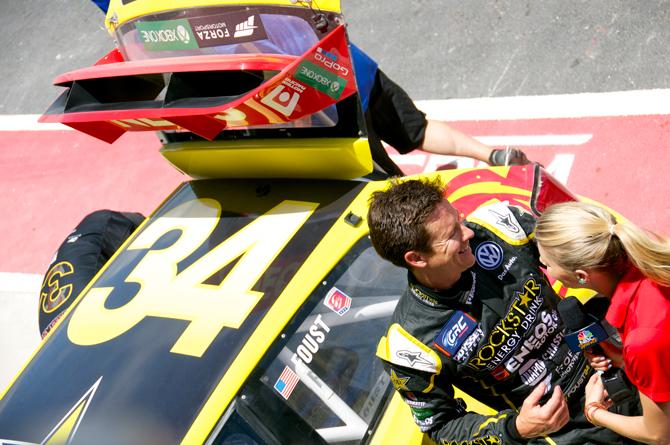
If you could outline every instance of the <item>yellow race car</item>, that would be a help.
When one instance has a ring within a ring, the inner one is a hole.
[[[0,445],[39,444],[205,444],[209,445],[428,443],[414,423],[409,408],[399,399],[375,351],[406,283],[406,272],[379,258],[368,239],[367,202],[372,192],[388,185],[383,175],[374,172],[342,14],[337,0],[314,3],[257,0],[242,4],[210,0],[192,1],[112,0],[106,21],[119,46],[95,66],[61,76],[54,82],[67,88],[41,119],[47,122],[60,122],[111,143],[127,131],[159,131],[164,158],[194,179],[181,185],[138,227],[79,295],[66,296],[69,307],[0,399]],[[538,214],[550,203],[578,199],[537,165],[438,172],[450,185],[449,198],[465,216],[491,200],[507,201]],[[52,274],[44,298],[55,299],[61,274]],[[487,413],[492,410],[462,394],[471,410]]]

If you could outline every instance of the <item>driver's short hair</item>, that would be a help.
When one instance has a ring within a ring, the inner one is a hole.
[[[396,178],[392,179],[388,188],[384,190],[373,192],[369,200],[368,222],[372,245],[381,257],[400,267],[409,268],[404,257],[407,252],[412,251],[427,253],[433,253],[430,244],[430,235],[425,224],[428,217],[444,199],[445,193],[445,186],[440,177],[436,177],[402,181]]]

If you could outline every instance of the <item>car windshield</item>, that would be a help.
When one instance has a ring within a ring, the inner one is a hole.
[[[314,14],[306,7],[281,7],[256,5],[248,6],[226,6],[182,9],[145,15],[122,24],[114,33],[118,47],[125,60],[131,61],[161,58],[224,54],[279,54],[293,56],[300,56],[317,43],[324,36],[318,33],[311,18]]]
[[[328,443],[349,444],[358,443],[365,437],[390,396],[390,381],[375,353],[379,340],[385,333],[398,300],[406,284],[406,272],[381,259],[370,245],[367,237],[358,242],[311,295],[246,382],[235,401],[234,415],[229,411],[221,423],[225,423],[213,444],[228,444],[297,443]]]

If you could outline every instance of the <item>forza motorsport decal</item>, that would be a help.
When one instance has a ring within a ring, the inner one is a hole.
[[[135,22],[141,42],[147,51],[169,51],[193,49],[226,45],[266,39],[267,35],[257,9],[199,18],[149,22]]]
[[[249,10],[199,18],[188,19],[193,30],[195,38],[200,48],[242,43],[253,41],[264,40],[268,38],[260,15],[257,9],[249,9]]]
[[[454,355],[469,336],[476,328],[479,324],[473,318],[461,311],[456,311],[442,328],[435,339],[433,345],[448,356]]]
[[[282,396],[284,399],[288,400],[293,390],[297,384],[299,380],[298,376],[292,371],[290,367],[286,366],[284,370],[278,379],[274,387]]]
[[[350,309],[351,305],[352,299],[345,294],[337,288],[333,287],[326,296],[324,300],[324,305],[329,308],[340,316],[342,316]]]
[[[478,246],[475,251],[475,257],[478,264],[483,268],[487,270],[491,270],[499,267],[503,260],[503,249],[496,243],[491,241],[487,241]]]

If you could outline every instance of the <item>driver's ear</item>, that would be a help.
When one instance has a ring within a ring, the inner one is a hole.
[[[404,258],[408,265],[412,267],[421,268],[426,267],[427,264],[422,254],[418,252],[414,251],[410,251],[405,254]]]

